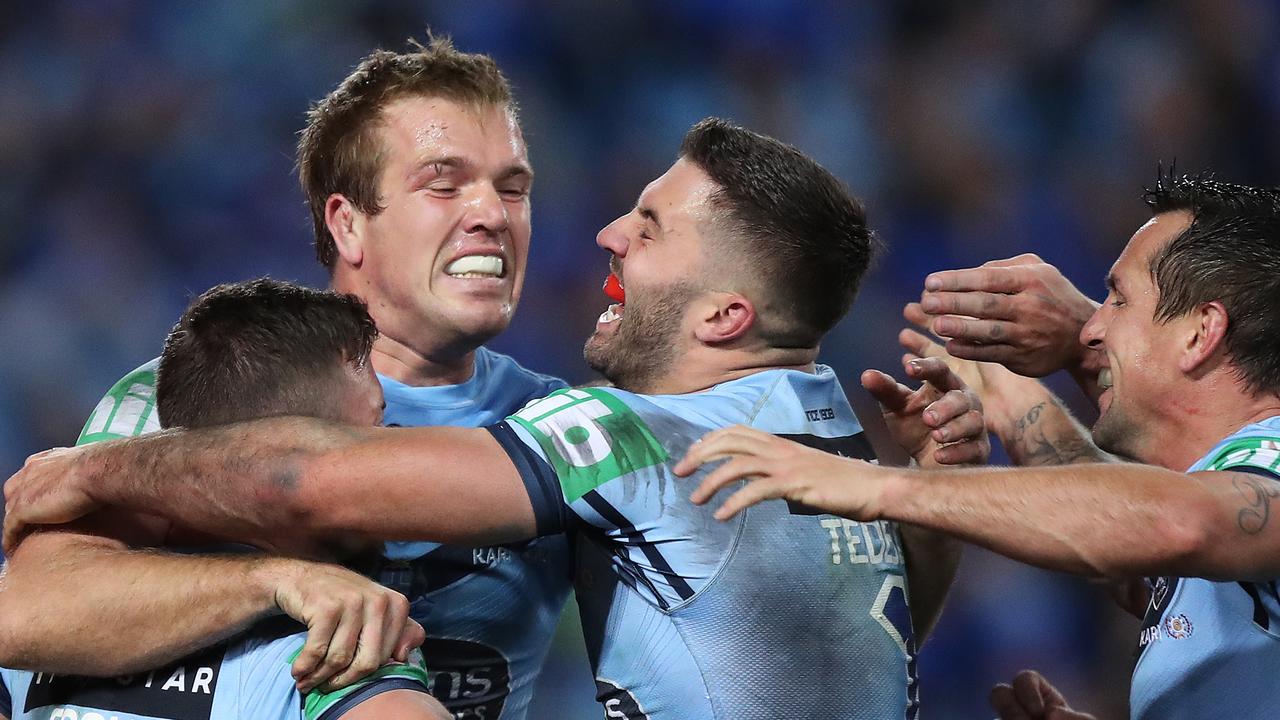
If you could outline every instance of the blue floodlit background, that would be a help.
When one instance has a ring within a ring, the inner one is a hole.
[[[598,293],[606,258],[592,243],[597,229],[628,208],[643,185],[670,165],[683,132],[703,116],[720,115],[789,141],[819,159],[864,198],[889,251],[823,352],[854,394],[859,370],[872,366],[896,371],[900,307],[918,294],[925,274],[1034,250],[1099,299],[1105,269],[1147,214],[1138,197],[1160,161],[1257,185],[1280,182],[1280,61],[1277,6],[1262,0],[924,2],[640,1],[391,2],[377,0],[173,3],[126,0],[65,0],[13,5],[0,27],[0,476],[16,469],[28,453],[72,441],[99,395],[121,374],[158,353],[163,335],[192,295],[218,282],[265,274],[323,285],[326,276],[312,258],[308,217],[292,172],[292,147],[305,111],[373,47],[397,48],[427,27],[452,35],[461,48],[495,55],[515,86],[537,175],[531,267],[518,320],[493,346],[532,367],[577,381],[590,379],[579,346],[606,300]],[[1041,668],[1080,706],[1110,719],[1123,716],[1136,623],[1118,614],[1095,586],[969,550],[941,626],[921,657],[925,714],[934,719],[987,717],[986,691],[1024,667]],[[600,717],[571,618],[550,658],[534,718]]]

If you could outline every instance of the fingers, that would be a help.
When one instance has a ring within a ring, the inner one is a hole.
[[[943,393],[953,390],[961,390],[966,388],[964,381],[953,371],[942,357],[923,357],[908,362],[905,368],[908,374],[914,379],[931,384],[935,388]]]
[[[730,484],[746,478],[764,474],[763,464],[757,457],[735,457],[717,468],[706,476],[695,491],[691,494],[690,498],[693,503],[698,505],[705,504],[720,490]]]
[[[1048,684],[1038,672],[1031,670],[1024,670],[1016,675],[1012,684],[1013,692],[1019,704],[1034,716],[1042,716],[1046,710],[1045,703],[1042,693],[1042,687]]]
[[[949,444],[936,449],[933,456],[933,461],[939,465],[974,465],[985,464],[989,459],[991,451],[990,440],[984,435],[978,438]]]
[[[408,662],[410,652],[414,649],[421,646],[426,638],[425,631],[419,623],[411,619],[406,624],[401,632],[394,651],[393,656],[398,662]]]
[[[984,266],[979,268],[943,271],[930,274],[925,278],[925,290],[932,292],[943,291],[956,292],[979,291],[994,293],[1015,293],[1023,288],[1021,268],[1013,267]]]
[[[732,495],[715,511],[714,516],[717,520],[723,521],[728,520],[747,508],[766,500],[784,497],[788,486],[781,481],[770,478],[761,478],[749,482]]]
[[[6,506],[6,512],[3,531],[3,547],[5,555],[11,557],[27,532],[28,528],[22,520],[19,513]]]
[[[983,264],[983,267],[1008,267],[1020,265],[1036,264],[1040,264],[1044,262],[1042,258],[1034,253],[1024,253],[1011,258],[989,261]]]
[[[404,614],[395,619],[391,593],[380,593],[366,599],[362,608],[362,621],[353,659],[347,666],[327,681],[326,685],[333,690],[346,687],[373,672],[391,657],[395,645],[399,638],[400,627],[407,618]],[[395,633],[387,639],[385,631],[389,618],[395,625]],[[407,613],[407,601],[401,608]]]
[[[922,357],[941,357],[945,352],[944,348],[925,335],[910,328],[904,328],[899,334],[898,340],[901,346],[910,353]]]
[[[301,691],[309,691],[316,684],[309,681],[312,675],[319,670],[328,652],[333,635],[341,618],[340,606],[334,604],[326,609],[338,612],[320,612],[314,615],[309,622],[306,640],[303,647],[292,664],[291,673]]]
[[[989,702],[991,706],[997,713],[1000,720],[1034,720],[1020,705],[1011,686],[1007,684],[999,684],[992,689],[989,695]]]
[[[963,315],[981,319],[1012,320],[1017,316],[1012,295],[999,294],[974,291],[961,293],[951,292],[924,292],[920,304],[924,312],[932,316],[949,315]]]
[[[304,687],[308,689],[322,686],[333,677],[348,667],[355,658],[362,626],[362,615],[358,607],[343,612],[333,633],[322,661],[310,674],[297,682],[300,689]]]
[[[677,476],[686,477],[694,473],[703,465],[735,454],[740,455],[754,454],[758,449],[771,440],[773,436],[758,430],[742,426],[731,427],[709,432],[691,446],[684,457],[673,467],[673,471]]]
[[[887,411],[896,412],[905,408],[911,397],[913,390],[899,383],[889,375],[878,370],[870,369],[863,372],[860,379],[862,385],[881,405]]]
[[[998,344],[1011,342],[1017,330],[1017,324],[1002,320],[985,320],[953,315],[943,315],[935,318],[930,325],[930,329],[941,337],[973,343]]]
[[[923,309],[919,302],[910,302],[903,308],[903,316],[907,321],[916,326],[927,330],[932,319]]]

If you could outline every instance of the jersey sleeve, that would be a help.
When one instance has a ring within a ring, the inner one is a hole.
[[[642,417],[620,398],[603,388],[564,389],[529,405],[489,430],[512,459],[525,481],[538,523],[539,535],[563,531],[575,518],[611,533],[633,526],[634,521],[622,516],[628,510],[644,516],[646,503],[661,503],[661,495],[636,491],[637,483],[663,478],[669,454]]]
[[[136,436],[160,430],[159,418],[155,406],[156,369],[159,363],[157,358],[130,372],[114,384],[94,408],[80,434],[76,444],[81,445],[107,440]]]
[[[420,650],[414,649],[407,663],[391,663],[383,666],[365,678],[347,687],[327,693],[316,690],[309,691],[303,698],[303,720],[335,720],[364,701],[380,694],[394,690],[409,690],[429,694],[429,679]],[[301,647],[288,658],[290,663],[295,659]]]
[[[1280,478],[1280,433],[1273,436],[1256,435],[1239,438],[1220,448],[1206,467],[1207,470],[1220,471],[1242,471],[1267,475],[1273,478]]]

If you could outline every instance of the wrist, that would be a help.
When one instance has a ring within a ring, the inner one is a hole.
[[[281,596],[282,590],[297,570],[295,561],[285,558],[262,556],[249,564],[246,578],[248,585],[251,589],[256,609],[262,613],[278,614],[285,611]]]
[[[912,494],[917,491],[917,477],[926,471],[908,468],[882,466],[879,475],[879,489],[876,496],[876,504],[872,514],[877,520],[904,521],[903,510]]]
[[[1010,435],[1016,425],[1032,407],[1042,400],[1047,391],[1038,380],[1016,374],[998,365],[986,379],[983,396],[983,414],[989,431],[1004,442]]]

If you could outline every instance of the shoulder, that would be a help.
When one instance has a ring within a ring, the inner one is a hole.
[[[155,396],[156,374],[159,363],[158,357],[136,368],[114,383],[95,407],[81,432],[76,444],[81,445],[99,441],[139,435],[160,429],[159,419],[155,409]]]
[[[477,350],[476,362],[477,372],[483,373],[492,381],[496,381],[510,389],[514,387],[529,394],[529,399],[544,396],[556,390],[568,387],[567,383],[560,378],[535,372],[526,368],[509,356],[482,347]]]

